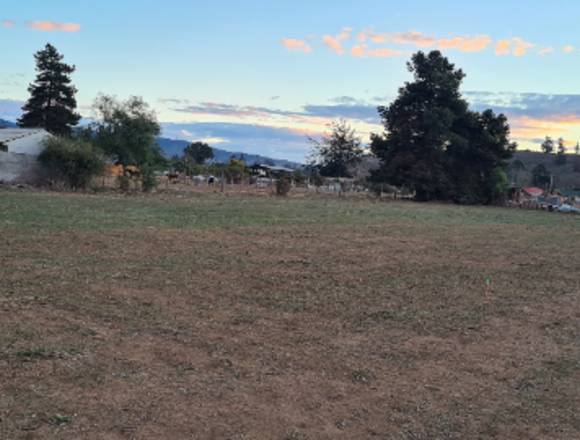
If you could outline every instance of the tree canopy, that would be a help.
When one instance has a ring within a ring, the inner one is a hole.
[[[208,144],[203,142],[197,141],[185,148],[183,153],[184,159],[188,160],[194,163],[200,165],[204,164],[206,161],[214,158],[214,153],[212,148]]]
[[[418,200],[452,200],[465,203],[488,203],[497,197],[497,179],[503,181],[500,170],[504,172],[508,161],[517,146],[509,141],[509,127],[506,116],[487,110],[481,113],[470,111],[467,103],[462,97],[459,89],[465,74],[438,51],[415,53],[407,67],[414,77],[414,81],[405,83],[394,102],[389,106],[381,106],[378,110],[386,131],[381,135],[374,134],[371,138],[371,150],[381,161],[381,167],[373,173],[373,180],[413,190]]]
[[[312,160],[314,165],[317,166],[322,176],[335,177],[351,177],[351,167],[355,165],[361,160],[363,152],[360,139],[356,134],[355,130],[348,125],[344,119],[332,122],[330,134],[324,135],[321,140],[310,139],[313,146],[312,153]]]
[[[18,121],[20,127],[43,128],[52,134],[67,136],[71,134],[72,127],[76,125],[80,119],[80,115],[75,112],[77,105],[75,95],[77,91],[71,83],[70,75],[75,71],[75,67],[62,62],[63,57],[53,45],[47,44],[43,50],[38,51],[35,55],[37,77],[28,89],[30,97],[23,108],[23,114]]]
[[[111,96],[102,95],[95,100],[96,121],[90,126],[90,136],[94,138],[94,143],[108,155],[115,158],[121,165],[154,166],[165,161],[161,151],[156,142],[156,138],[161,131],[155,114],[141,97],[131,97],[122,103]]]
[[[550,154],[553,153],[554,149],[554,141],[548,136],[546,136],[545,140],[542,142],[541,147],[542,152],[546,154]]]
[[[567,162],[566,151],[567,153],[567,147],[565,146],[565,142],[563,138],[559,138],[558,140],[557,149],[557,153],[555,163],[558,165],[565,165]]]

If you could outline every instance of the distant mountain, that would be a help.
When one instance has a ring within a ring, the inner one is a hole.
[[[0,119],[0,128],[16,128],[17,126],[17,124],[8,120]]]
[[[214,161],[220,163],[227,163],[232,156],[240,157],[240,155],[243,155],[246,162],[249,165],[256,163],[268,163],[289,168],[299,168],[303,165],[296,162],[280,159],[270,158],[262,155],[228,151],[212,147],[215,156]],[[168,139],[169,138],[158,137],[157,142],[167,157],[171,157],[175,155],[181,155],[186,147],[190,145],[190,142],[182,140]]]

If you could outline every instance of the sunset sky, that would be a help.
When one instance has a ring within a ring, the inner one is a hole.
[[[65,56],[66,61],[78,67],[73,79],[77,87],[80,112],[87,118],[91,116],[90,105],[100,92],[123,98],[136,94],[145,98],[157,112],[166,137],[207,141],[216,147],[234,151],[253,152],[301,162],[309,151],[307,136],[320,136],[333,118],[346,117],[366,141],[370,132],[381,132],[375,106],[386,105],[396,96],[397,90],[410,77],[405,64],[414,51],[439,49],[467,74],[462,91],[475,109],[491,108],[508,114],[514,140],[519,141],[520,149],[536,148],[544,136],[563,137],[574,145],[580,138],[580,3],[571,0],[554,2],[496,1],[477,2],[455,1],[324,1],[298,0],[288,1],[102,0],[95,2],[30,0],[3,6],[0,11],[0,41],[3,49],[0,70],[0,118],[15,119],[27,94],[27,85],[35,78],[33,53],[51,41]]]

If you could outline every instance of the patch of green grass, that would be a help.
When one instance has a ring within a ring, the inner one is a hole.
[[[561,228],[577,228],[580,224],[580,217],[533,211],[486,207],[471,207],[403,202],[380,202],[372,203],[356,200],[282,199],[278,198],[238,197],[219,196],[164,199],[160,196],[132,197],[107,194],[95,195],[22,192],[0,190],[0,228],[14,230],[38,230],[49,231],[68,229],[103,231],[141,227],[183,229],[200,228],[319,223],[343,224],[347,225],[392,222],[400,223],[402,227],[431,225],[435,227],[472,226],[504,226],[553,227],[555,223]]]
[[[53,425],[60,426],[67,425],[71,424],[73,420],[72,416],[57,414],[50,418],[50,423],[55,424]]]
[[[38,347],[29,349],[18,351],[14,353],[16,357],[26,361],[41,360],[52,359],[56,359],[74,356],[81,354],[81,352],[75,348],[58,349],[54,349],[42,347]]]

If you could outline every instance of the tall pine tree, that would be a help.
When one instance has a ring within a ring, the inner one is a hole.
[[[35,82],[30,85],[28,89],[31,95],[29,99],[23,108],[24,113],[18,121],[19,126],[31,128],[43,128],[55,135],[70,135],[72,127],[76,125],[80,119],[80,115],[74,111],[77,105],[75,97],[77,90],[71,83],[70,75],[75,71],[75,67],[62,62],[63,57],[53,45],[47,44],[44,49],[35,54],[37,76]]]

